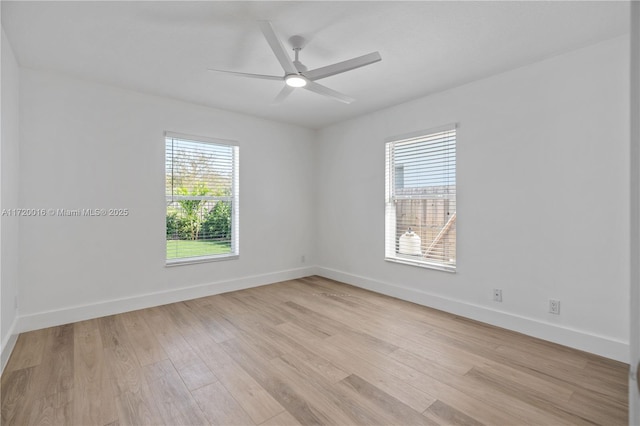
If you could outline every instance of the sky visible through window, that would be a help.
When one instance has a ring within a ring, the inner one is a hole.
[[[455,185],[456,179],[456,158],[455,139],[454,134],[445,138],[443,134],[432,135],[426,140],[415,140],[395,143],[394,160],[397,188],[415,188],[450,185]]]
[[[167,179],[167,195],[174,195],[177,188],[183,188],[188,191],[192,191],[196,185],[205,185],[215,196],[230,195],[231,190],[232,172],[233,150],[231,146],[204,142],[197,142],[173,138],[167,138],[166,144],[167,154],[167,165],[166,169]]]

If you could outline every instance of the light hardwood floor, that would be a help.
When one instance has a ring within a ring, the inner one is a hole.
[[[526,425],[627,425],[627,365],[318,277],[296,280],[30,332],[21,335],[1,379],[1,425],[51,424],[56,425],[118,425],[133,424],[202,425],[210,424],[231,425],[363,424],[368,425]]]

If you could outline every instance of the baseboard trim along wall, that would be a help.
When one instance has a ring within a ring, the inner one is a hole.
[[[17,320],[16,330],[19,333],[116,314],[218,294],[260,286],[314,275],[316,271],[316,267],[305,267],[220,281],[166,291],[137,295],[132,297],[105,301],[91,304],[70,307],[62,309],[19,316]]]
[[[451,299],[421,291],[329,268],[311,266],[215,282],[168,291],[139,295],[132,297],[20,316],[14,321],[6,342],[2,342],[1,365],[3,370],[15,345],[19,333],[141,309],[233,291],[240,290],[313,275],[317,275],[376,292],[423,305],[507,329],[623,362],[629,363],[629,343],[543,322],[538,320],[496,310],[462,301]]]
[[[544,322],[539,320],[500,311],[458,300],[447,298],[396,284],[387,283],[329,268],[317,267],[317,275],[390,296],[447,312],[517,332],[619,361],[629,363],[629,344],[618,340]]]
[[[14,348],[17,341],[18,334],[20,334],[16,331],[17,327],[18,319],[16,316],[9,330],[7,335],[2,343],[0,357],[0,373],[3,372],[5,367]]]

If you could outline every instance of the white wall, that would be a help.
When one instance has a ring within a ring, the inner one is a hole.
[[[21,219],[20,252],[21,299],[21,331],[148,306],[308,275],[314,260],[311,216],[313,166],[311,152],[314,133],[310,130],[67,78],[47,73],[22,69],[20,96],[21,103],[20,206],[27,208],[129,208],[129,217],[42,217]],[[240,141],[240,258],[235,260],[165,268],[164,130]],[[303,254],[307,257],[306,263],[300,262]]]
[[[631,165],[630,188],[630,286],[630,363],[629,396],[629,425],[640,425],[640,384],[637,379],[640,366],[640,3],[634,1],[631,5],[631,14],[630,73],[630,117],[631,121],[630,132],[630,161]]]
[[[1,101],[0,188],[0,209],[10,209],[19,207],[18,203],[19,159],[19,68],[13,51],[3,30],[1,40]],[[14,303],[18,294],[18,260],[19,226],[17,217],[2,216],[0,220],[1,239],[0,250],[0,339],[0,370],[4,367],[17,337],[15,327],[15,323],[18,313]]]
[[[316,154],[316,165],[318,262],[321,274],[361,286],[621,360],[628,360],[629,307],[629,198],[628,39],[615,39],[440,93],[338,124],[320,131]],[[384,138],[458,122],[458,268],[455,274],[384,262]],[[548,298],[561,299],[561,316],[548,315]],[[491,301],[492,288],[503,288],[503,304]]]

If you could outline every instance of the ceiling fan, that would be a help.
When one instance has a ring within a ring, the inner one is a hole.
[[[282,67],[284,71],[284,76],[277,76],[247,73],[215,69],[208,69],[211,71],[258,79],[283,81],[285,85],[275,99],[274,103],[282,102],[295,88],[302,88],[350,105],[355,99],[324,86],[315,82],[318,80],[381,61],[380,53],[375,52],[330,65],[310,70],[299,61],[299,53],[305,42],[304,38],[300,36],[294,36],[289,39],[295,53],[295,60],[290,59],[289,54],[276,34],[270,21],[260,21],[260,27],[264,36]]]

